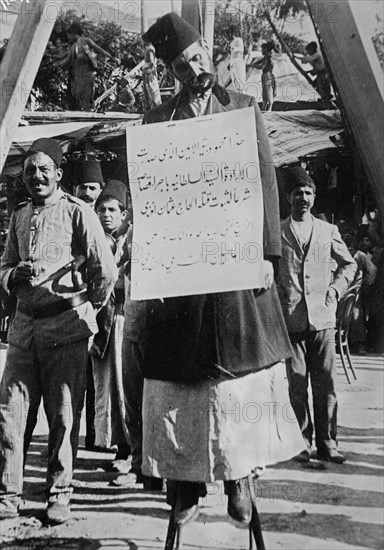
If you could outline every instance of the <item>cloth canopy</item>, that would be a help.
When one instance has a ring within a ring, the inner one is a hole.
[[[306,110],[304,111],[276,112],[267,112],[263,114],[265,123],[271,146],[274,163],[276,167],[297,161],[299,157],[334,146],[329,138],[338,134],[344,130],[339,110],[328,111]],[[71,142],[88,140],[101,143],[125,134],[125,126],[141,124],[141,116],[134,119],[107,120],[102,122],[98,119],[79,122],[67,122],[51,124],[39,124],[19,127],[9,153],[4,170],[7,174],[7,165],[13,165],[18,162],[34,140],[40,137],[56,137],[62,145],[65,152]]]
[[[341,133],[344,129],[341,117],[339,111],[333,110],[328,111],[306,110],[304,111],[276,112],[268,112],[264,113],[264,119],[268,134],[272,151],[272,156],[276,167],[294,162],[298,160],[298,158],[317,151],[330,148],[334,146],[329,138]]]

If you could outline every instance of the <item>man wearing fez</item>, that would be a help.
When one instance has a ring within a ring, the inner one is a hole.
[[[141,469],[144,475],[180,481],[181,499],[175,521],[181,526],[198,514],[198,500],[202,491],[201,482],[224,480],[225,491],[228,496],[228,512],[232,518],[246,523],[250,522],[252,510],[247,476],[256,468],[288,458],[303,447],[299,429],[294,423],[280,421],[277,414],[270,417],[265,410],[256,423],[241,412],[247,403],[288,403],[288,392],[284,384],[284,370],[280,361],[290,356],[290,344],[273,278],[275,262],[280,255],[279,211],[276,179],[267,136],[259,109],[254,98],[222,89],[218,84],[206,43],[194,28],[173,12],[159,19],[142,38],[154,45],[157,57],[161,58],[183,85],[182,91],[168,102],[145,114],[144,123],[153,123],[191,118],[209,113],[221,113],[252,106],[255,114],[264,204],[264,255],[265,283],[263,288],[210,294],[141,301],[129,301],[126,307],[125,339],[130,338],[133,360],[144,375],[143,402],[143,448]]]
[[[87,203],[90,207],[95,208],[96,201],[104,186],[104,181],[99,161],[96,159],[88,159],[81,163],[77,170],[77,183],[75,191],[75,196]]]
[[[346,458],[337,450],[337,406],[336,383],[337,376],[334,332],[337,304],[353,280],[356,269],[356,264],[341,237],[337,227],[312,216],[311,212],[315,199],[316,187],[314,181],[302,167],[295,167],[286,170],[287,195],[292,214],[281,223],[282,241],[282,258],[280,262],[278,289],[292,345],[292,357],[287,362],[290,400],[302,432],[305,448],[296,458],[300,462],[309,462],[312,455],[313,426],[308,399],[308,380],[311,380],[317,459],[342,464]]]
[[[101,169],[100,162],[95,158],[91,158],[80,162],[76,167],[76,171],[75,176],[77,184],[75,190],[75,196],[82,200],[93,209],[95,209],[96,202],[104,186],[104,181]],[[86,377],[86,395],[85,397],[86,423],[85,448],[92,451],[97,449],[95,442],[95,387],[93,375],[91,358],[87,362]]]
[[[49,427],[48,462],[45,491],[48,503],[46,517],[47,523],[62,523],[68,520],[73,464],[77,450],[80,415],[83,402],[89,337],[97,331],[95,313],[107,300],[117,277],[117,272],[113,257],[96,214],[81,201],[62,191],[58,186],[62,176],[61,164],[62,150],[58,142],[50,138],[40,138],[33,143],[24,160],[24,182],[32,199],[18,205],[11,218],[9,231],[0,267],[0,281],[3,287],[17,297],[17,308],[8,333],[9,345],[0,390],[0,519],[17,516],[22,494],[23,476],[23,435],[29,408],[36,409],[42,396]]]
[[[99,330],[95,337],[90,351],[95,388],[95,398],[94,402],[95,414],[95,447],[107,448],[117,444],[118,449],[115,461],[111,464],[111,469],[118,472],[127,471],[127,459],[130,453],[129,440],[125,419],[125,402],[122,379],[122,352],[121,352],[124,318],[125,282],[124,266],[125,234],[118,235],[118,231],[128,214],[127,186],[122,182],[117,180],[109,180],[97,200],[95,208],[109,244],[114,255],[115,262],[119,267],[119,276],[112,293],[106,305],[98,312],[97,319]]]

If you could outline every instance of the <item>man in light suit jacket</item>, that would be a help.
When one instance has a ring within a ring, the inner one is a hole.
[[[334,333],[337,303],[353,280],[356,269],[356,264],[341,237],[337,227],[312,216],[311,212],[315,199],[316,188],[313,181],[304,169],[297,167],[287,170],[288,199],[291,206],[291,216],[281,223],[282,247],[282,257],[280,264],[278,290],[293,350],[293,357],[286,362],[289,387],[290,399],[301,429],[306,448],[296,459],[302,462],[308,462],[311,456],[313,428],[308,401],[308,378],[310,377],[312,386],[317,454],[318,458],[337,463],[344,463],[344,457],[337,449],[337,439],[336,354]]]

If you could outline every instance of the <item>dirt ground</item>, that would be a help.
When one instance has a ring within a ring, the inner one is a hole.
[[[384,356],[354,356],[358,380],[349,386],[341,368],[339,368],[339,447],[347,457],[346,464],[340,465],[313,461],[305,467],[291,460],[269,468],[258,484],[258,506],[267,550],[306,550],[383,549],[383,470],[383,388]],[[0,548],[22,549],[115,550],[125,549],[138,550],[164,548],[169,513],[164,494],[144,492],[141,485],[123,488],[114,487],[109,484],[116,475],[105,471],[113,454],[84,451],[83,444],[85,427],[82,423],[80,448],[77,467],[74,476],[74,490],[71,519],[65,526],[47,527],[42,523],[45,506],[43,490],[46,462],[47,427],[42,412],[28,456],[25,474],[24,501],[19,518],[0,522]],[[208,486],[209,494],[202,502],[199,520],[186,526],[183,535],[183,548],[192,550],[239,550],[248,548],[248,535],[245,527],[228,519],[222,483]],[[5,349],[0,351],[3,365]]]

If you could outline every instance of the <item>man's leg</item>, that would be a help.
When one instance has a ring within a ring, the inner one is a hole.
[[[12,515],[16,515],[22,492],[23,478],[23,441],[30,400],[38,402],[40,398],[40,385],[38,368],[33,347],[27,351],[15,347],[10,344],[7,353],[6,361],[0,387],[0,517],[7,517],[7,511],[14,511]]]
[[[48,459],[48,465],[46,487],[46,494],[50,504],[55,500],[60,502],[64,507],[68,507],[71,491],[71,484],[74,462],[77,452],[80,419],[84,396],[86,373],[86,365],[88,357],[88,338],[70,344],[51,348],[43,348],[38,350],[38,359],[40,364],[43,401],[49,428]],[[58,495],[63,495],[59,500]],[[59,517],[57,523],[61,522]]]
[[[33,433],[37,423],[38,419],[39,408],[40,406],[41,396],[39,395],[37,399],[35,398],[30,398],[29,406],[28,411],[24,433],[24,465],[25,465],[27,457],[28,450],[32,439]]]
[[[115,314],[113,328],[111,336],[111,345],[113,350],[113,354],[111,358],[112,362],[112,385],[114,396],[111,404],[112,432],[114,440],[118,447],[116,459],[117,472],[123,465],[123,473],[127,471],[124,463],[128,458],[131,453],[130,446],[130,439],[128,429],[126,425],[125,401],[122,374],[123,367],[122,364],[122,347],[123,337],[124,315],[119,311]]]
[[[95,446],[100,447],[108,448],[112,446],[111,437],[112,436],[111,429],[111,392],[112,390],[111,385],[112,367],[109,355],[110,355],[109,345],[106,350],[103,358],[95,355],[91,357],[93,371],[94,393],[94,434],[95,432],[94,442]]]
[[[89,355],[87,362],[86,371],[86,381],[85,404],[86,421],[86,425],[85,448],[92,451],[95,446],[95,387],[94,382],[92,360]]]
[[[336,450],[337,444],[336,440],[337,432],[337,413],[336,376],[337,378],[334,328],[324,330],[312,333],[312,341],[308,346],[308,364],[310,364],[310,372],[313,396],[316,443],[319,455],[326,455],[332,450]]]
[[[313,428],[308,401],[308,373],[306,353],[307,353],[306,335],[303,333],[292,333],[290,335],[293,353],[291,358],[286,361],[286,368],[289,386],[289,391],[290,401],[298,421],[304,440],[306,446],[309,453],[312,445]]]
[[[142,455],[142,407],[143,385],[142,362],[142,355],[139,343],[123,338],[122,351],[122,379],[125,397],[126,424],[128,429],[130,439],[132,460],[131,465],[131,470],[141,477]]]
[[[317,78],[317,82],[318,92],[321,97],[322,102],[325,109],[330,109],[332,105],[331,104],[331,90],[330,81],[328,76],[325,71],[318,74]]]

